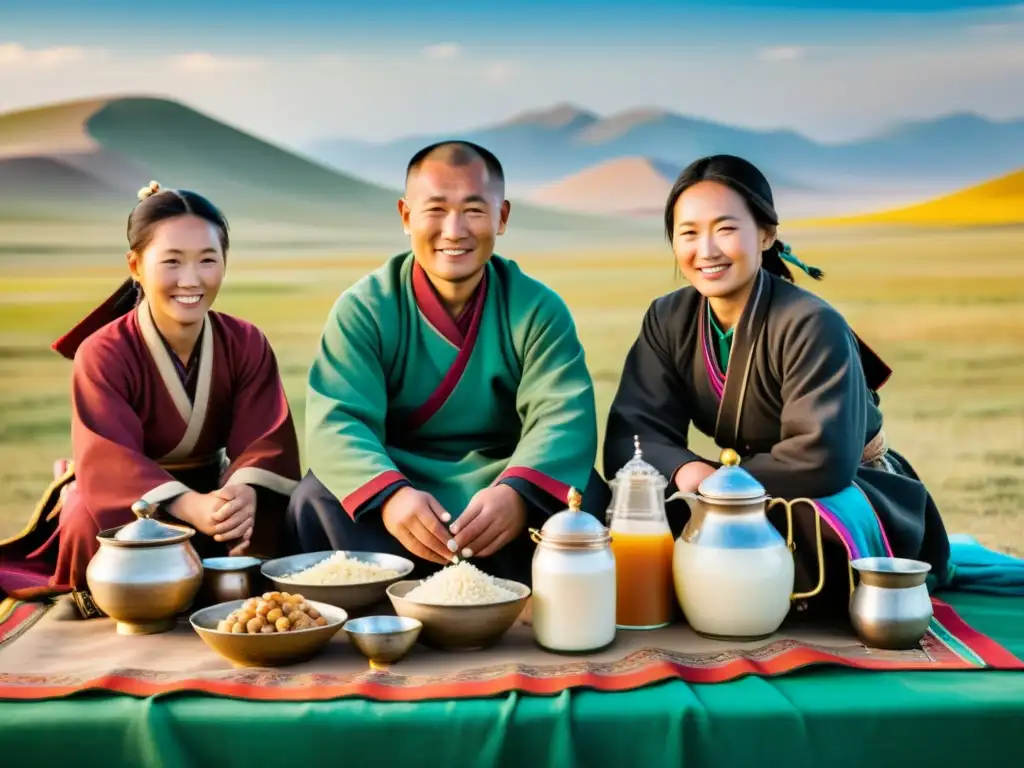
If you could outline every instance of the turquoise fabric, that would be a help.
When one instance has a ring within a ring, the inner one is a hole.
[[[968,534],[952,534],[950,538],[950,560],[946,574],[930,574],[928,581],[929,590],[934,593],[952,590],[998,595],[1024,597],[1024,559],[988,549]],[[854,485],[830,497],[813,500],[819,505],[819,511],[845,542],[853,558],[886,556],[888,551],[879,522],[869,502]]]
[[[822,517],[843,540],[849,550],[851,559],[888,556],[889,552],[880,523],[871,504],[860,490],[853,484],[838,493],[814,500]]]
[[[708,315],[715,338],[715,349],[717,361],[722,372],[727,371],[730,357],[732,343],[734,335],[734,328],[731,328],[727,331],[723,331],[719,325],[711,309],[710,301],[708,304]]]
[[[573,689],[550,697],[510,694],[484,699],[389,704],[355,699],[313,703],[252,702],[183,695],[144,699],[98,694],[45,702],[0,702],[0,764],[6,768],[29,766],[237,767],[310,765],[482,768],[489,766],[542,768],[655,766],[783,766],[787,768],[860,768],[1024,765],[1024,673],[1019,671],[877,672],[820,667],[776,678],[750,677],[726,683],[703,685],[672,681],[618,694]],[[947,600],[970,626],[1024,657],[1024,599],[951,592]]]
[[[994,551],[983,546],[974,537],[964,534],[950,535],[951,555],[946,588],[951,589],[998,595],[1024,596],[1024,559]]]

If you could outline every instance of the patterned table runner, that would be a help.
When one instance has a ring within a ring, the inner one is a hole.
[[[613,647],[592,655],[567,658],[536,647],[529,626],[519,623],[492,649],[463,653],[438,652],[417,645],[407,658],[383,670],[372,669],[341,631],[318,658],[293,666],[268,669],[235,669],[206,645],[183,619],[171,633],[127,638],[116,634],[111,620],[74,621],[71,606],[61,601],[46,611],[46,606],[5,601],[0,607],[0,698],[25,700],[59,698],[90,690],[145,696],[187,692],[256,700],[323,700],[352,696],[381,700],[405,701],[491,696],[514,690],[547,696],[578,686],[607,691],[623,691],[670,679],[712,684],[749,675],[776,676],[823,664],[870,670],[945,670],[1024,669],[1024,663],[994,641],[972,630],[948,604],[934,599],[935,618],[919,649],[896,652],[867,648],[847,631],[793,627],[765,640],[749,643],[715,641],[699,637],[683,624],[648,632],[620,631]]]

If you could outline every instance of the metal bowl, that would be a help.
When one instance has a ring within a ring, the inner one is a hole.
[[[211,606],[220,603],[235,600],[243,600],[266,591],[263,577],[259,574],[262,561],[258,558],[246,556],[205,558],[202,562],[204,568],[202,585],[196,602],[199,607]]]
[[[495,579],[499,585],[516,593],[516,598],[496,603],[473,605],[441,605],[424,603],[407,599],[406,595],[421,582],[414,580],[399,581],[387,588],[387,594],[398,616],[418,619],[422,624],[421,643],[442,650],[473,650],[486,648],[495,644],[510,629],[522,612],[531,594],[531,589],[525,585],[514,581]]]
[[[363,617],[347,621],[343,628],[352,643],[370,662],[372,666],[393,663],[405,657],[416,643],[423,625],[416,619],[400,616],[381,615]]]
[[[323,651],[348,618],[346,611],[331,605],[306,599],[308,603],[327,619],[327,625],[286,632],[262,634],[236,634],[217,630],[217,623],[244,604],[246,600],[235,600],[207,607],[193,613],[190,618],[191,625],[207,645],[237,667],[268,667],[283,666],[308,660]]]
[[[277,591],[298,592],[310,600],[324,602],[352,612],[371,606],[384,598],[387,587],[412,573],[415,564],[405,558],[389,554],[355,551],[343,551],[348,556],[375,565],[397,571],[397,576],[379,580],[352,584],[329,585],[304,584],[288,580],[287,575],[311,567],[336,553],[332,550],[293,555],[268,561],[263,564],[261,572],[274,586]]]

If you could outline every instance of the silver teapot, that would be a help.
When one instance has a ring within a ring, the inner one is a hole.
[[[117,622],[118,634],[133,635],[160,633],[174,628],[177,616],[191,605],[202,583],[203,565],[190,540],[196,531],[188,527],[168,524],[152,519],[156,507],[141,499],[131,507],[138,519],[127,525],[103,531],[96,535],[101,547],[88,565],[86,577],[91,596],[98,608]]]
[[[677,492],[668,499],[685,499],[691,510],[690,518],[673,547],[673,577],[677,598],[689,624],[697,633],[714,638],[748,640],[766,637],[776,632],[790,611],[793,601],[813,597],[825,585],[820,516],[816,515],[819,568],[819,584],[809,593],[793,594],[795,575],[792,528],[792,502],[781,499],[770,499],[762,485],[739,465],[741,459],[735,451],[726,448],[721,455],[721,467],[701,482],[696,494]],[[788,532],[785,539],[767,518],[767,511],[778,504],[786,507]]]

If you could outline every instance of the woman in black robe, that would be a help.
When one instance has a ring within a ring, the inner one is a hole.
[[[907,460],[887,445],[877,392],[892,372],[852,331],[840,313],[821,298],[795,285],[786,261],[819,280],[821,271],[803,264],[776,236],[778,221],[769,184],[757,167],[738,157],[719,155],[700,159],[682,172],[668,196],[664,223],[680,270],[690,285],[654,300],[644,317],[638,338],[628,353],[607,426],[604,449],[605,476],[610,478],[634,455],[634,435],[639,437],[645,459],[671,481],[667,492],[691,491],[720,465],[687,447],[690,424],[741,456],[741,465],[775,498],[812,500],[793,506],[797,591],[813,590],[819,579],[814,516],[821,516],[825,556],[825,587],[810,605],[845,610],[854,579],[848,563],[857,557],[890,555],[927,561],[939,583],[945,581],[950,543],[935,503]],[[678,535],[690,513],[684,502],[674,501],[667,506],[674,535]],[[771,519],[785,532],[785,517]]]

